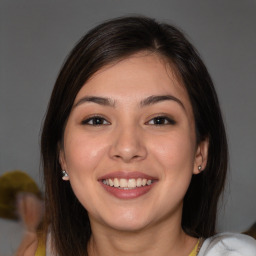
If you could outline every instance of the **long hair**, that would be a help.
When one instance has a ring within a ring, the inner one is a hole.
[[[182,220],[182,228],[187,234],[197,237],[209,237],[215,233],[215,228],[218,200],[224,186],[227,168],[227,146],[225,130],[217,97],[212,81],[204,64],[195,49],[178,29],[170,25],[157,22],[149,17],[124,17],[111,20],[101,24],[87,33],[78,43],[71,52],[61,69],[53,90],[43,128],[41,142],[41,148],[45,187],[46,214],[52,235],[54,247],[60,256],[70,256],[87,255],[86,247],[91,235],[90,223],[86,209],[80,204],[73,192],[69,183],[61,181],[61,167],[59,163],[59,151],[62,144],[64,129],[77,93],[92,75],[106,65],[123,59],[141,51],[148,51],[157,54],[174,65],[188,93],[192,105],[195,122],[197,143],[205,139],[209,139],[208,159],[206,169],[199,174],[193,176],[184,200]]]

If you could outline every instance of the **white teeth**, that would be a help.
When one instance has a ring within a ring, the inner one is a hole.
[[[142,183],[142,179],[140,178],[138,178],[137,181],[137,187],[141,187]]]
[[[143,179],[142,182],[142,186],[145,186],[147,184],[147,180],[145,179]]]
[[[128,183],[126,179],[120,179],[120,180],[119,184],[121,188],[124,188],[128,186]]]
[[[109,181],[109,186],[114,186],[114,182],[110,179],[108,179]]]
[[[103,184],[113,187],[119,188],[122,189],[135,189],[133,188],[149,185],[150,185],[154,182],[152,180],[148,180],[144,178],[142,179],[143,178],[133,179],[135,178],[130,179],[126,179],[120,178],[122,179],[115,178],[113,179],[106,179],[102,180]]]
[[[114,187],[119,187],[119,182],[117,178],[114,178]]]
[[[129,179],[128,182],[128,188],[135,188],[136,187],[136,183],[135,179]]]

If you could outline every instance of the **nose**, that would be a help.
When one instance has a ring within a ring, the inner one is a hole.
[[[118,130],[113,132],[113,136],[111,144],[110,153],[110,157],[115,160],[119,160],[124,162],[127,163],[135,161],[139,161],[145,159],[147,155],[147,152],[144,139],[143,138],[143,132],[139,130],[141,129],[138,127],[120,127]]]

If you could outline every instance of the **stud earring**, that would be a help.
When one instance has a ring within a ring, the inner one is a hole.
[[[62,179],[66,181],[70,179],[69,178],[68,173],[64,170],[62,170]]]
[[[199,173],[201,171],[202,167],[200,164],[198,167]]]

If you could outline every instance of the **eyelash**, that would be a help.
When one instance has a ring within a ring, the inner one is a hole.
[[[145,123],[145,124],[158,126],[167,125],[175,125],[176,123],[177,122],[168,117],[164,116],[156,116]],[[100,116],[95,116],[88,118],[82,121],[82,125],[90,125],[94,126],[109,125],[110,123],[104,117]],[[159,122],[151,124],[149,123],[153,121],[154,122]]]
[[[84,125],[90,125],[95,126],[108,125],[111,123],[107,121],[104,117],[100,116],[96,115],[98,116],[93,116],[84,120],[81,122],[83,126]],[[100,123],[97,122],[101,121],[100,122]]]
[[[175,125],[176,123],[177,122],[172,119],[166,116],[157,116],[151,119],[147,122],[145,123],[148,124],[157,126],[168,125]],[[153,121],[158,122],[160,121],[160,123],[157,123],[151,124],[149,123]],[[165,121],[164,122],[164,123],[161,122]]]

